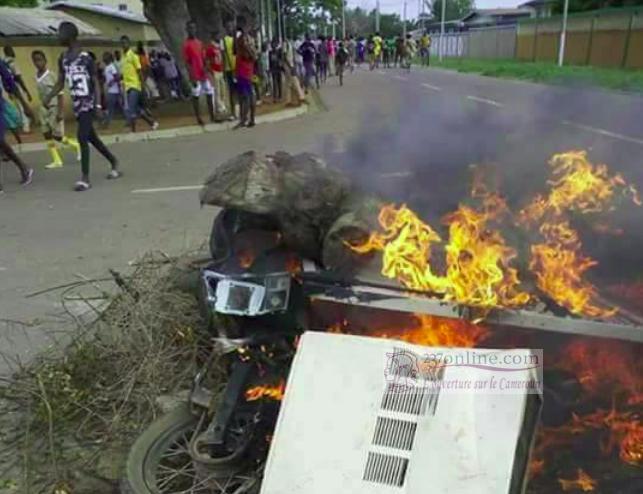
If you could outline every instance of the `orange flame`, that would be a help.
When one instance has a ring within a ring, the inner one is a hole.
[[[254,401],[258,400],[262,398],[267,398],[273,400],[280,401],[283,399],[285,388],[285,382],[281,381],[278,385],[265,385],[253,387],[247,390],[245,394],[245,399],[248,401]]]
[[[538,196],[530,205],[521,212],[521,218],[526,222],[539,220],[549,212],[559,215],[567,211],[576,211],[582,213],[600,212],[606,208],[614,197],[615,189],[620,188],[623,195],[630,195],[635,204],[641,205],[641,200],[635,187],[626,183],[622,176],[618,174],[610,176],[608,168],[605,164],[594,165],[588,160],[586,151],[569,151],[569,152],[557,154],[552,157],[549,163],[552,168],[552,178],[548,183],[552,189],[547,197]]]
[[[443,318],[421,314],[413,314],[413,324],[394,328],[378,330],[365,333],[370,336],[388,339],[396,339],[417,345],[451,347],[463,347],[472,348],[488,334],[488,330],[484,327],[464,320]],[[328,326],[327,331],[333,333],[342,333],[347,334],[354,333],[365,334],[358,330],[353,331],[348,321],[343,320]]]
[[[441,242],[440,236],[428,225],[420,220],[416,214],[404,205],[397,210],[393,205],[383,206],[378,219],[384,232],[374,232],[364,244],[349,246],[357,252],[383,251],[382,274],[389,278],[396,279],[409,288],[443,294],[445,299],[485,307],[500,305],[513,306],[521,305],[529,301],[529,295],[518,290],[517,270],[508,266],[516,251],[508,246],[498,231],[487,229],[487,223],[504,212],[504,203],[496,196],[489,196],[485,201],[484,211],[478,211],[464,205],[444,219],[449,228],[449,243],[444,246],[447,266],[445,276],[435,274],[430,262],[432,246]]]
[[[598,484],[595,480],[590,477],[586,472],[579,468],[577,471],[577,479],[566,480],[566,479],[559,478],[558,481],[560,484],[563,491],[568,491],[579,490],[583,492],[587,492],[594,491]]]
[[[443,219],[449,230],[448,242],[444,242],[438,233],[406,206],[385,205],[378,216],[381,231],[372,233],[365,243],[348,246],[358,253],[382,252],[382,274],[409,288],[442,295],[444,299],[481,307],[522,307],[535,297],[522,290],[518,272],[511,264],[517,253],[493,226],[510,213],[502,197],[488,190],[482,181],[481,170],[477,170],[471,195],[483,204],[478,209],[463,204]],[[549,297],[573,313],[605,318],[614,314],[616,309],[602,306],[596,302],[596,288],[582,276],[597,262],[581,253],[581,241],[563,214],[572,211],[586,213],[606,210],[618,192],[640,205],[641,201],[635,188],[627,184],[620,175],[610,175],[606,165],[592,165],[584,151],[572,151],[553,156],[550,162],[553,178],[548,182],[551,188],[548,195],[536,197],[517,217],[518,224],[524,227],[537,227],[543,240],[531,246],[530,270],[535,274],[537,287]],[[436,269],[436,248],[444,250],[444,269]]]
[[[239,264],[241,268],[246,269],[250,268],[254,262],[255,258],[255,255],[253,251],[249,249],[245,249],[240,251],[238,255]]]
[[[592,303],[596,296],[596,289],[592,284],[583,279],[583,275],[588,269],[597,264],[594,260],[581,254],[581,243],[576,232],[572,229],[567,221],[543,223],[540,230],[546,242],[531,246],[531,258],[529,266],[536,276],[538,288],[562,306],[576,314],[583,314],[595,317],[601,316],[606,317],[614,314],[617,309],[600,307]]]

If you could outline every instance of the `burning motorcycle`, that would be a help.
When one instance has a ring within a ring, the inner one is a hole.
[[[292,254],[280,246],[278,237],[263,218],[233,210],[223,210],[215,220],[211,240],[212,262],[201,271],[200,282],[203,314],[213,335],[213,343],[208,359],[194,379],[188,401],[154,423],[137,439],[129,454],[123,492],[134,494],[204,493],[225,494],[259,493],[262,470],[279,409],[279,399],[283,391],[298,332],[295,314],[289,310],[300,295],[289,271],[295,262]],[[222,367],[227,378],[223,387],[212,378],[218,368]],[[257,255],[250,248],[258,245],[266,245]]]

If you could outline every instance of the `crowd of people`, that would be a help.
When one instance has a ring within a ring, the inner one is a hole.
[[[40,104],[37,116],[29,105],[32,99],[21,72],[15,63],[15,54],[10,46],[4,47],[4,58],[0,60],[0,159],[14,163],[20,171],[23,186],[31,183],[34,171],[25,164],[6,141],[5,134],[10,131],[20,143],[20,130],[29,131],[32,122],[38,121],[52,160],[46,169],[62,168],[63,164],[62,152],[70,149],[81,163],[81,177],[73,187],[79,192],[91,188],[89,172],[90,143],[110,164],[109,180],[121,177],[118,160],[103,143],[94,127],[95,118],[104,127],[109,127],[116,116],[122,116],[131,132],[137,131],[137,122],[142,119],[153,131],[160,126],[152,110],[156,101],[190,99],[197,123],[204,126],[200,101],[204,96],[210,121],[239,120],[235,128],[254,127],[257,105],[264,101],[282,102],[288,93],[291,104],[306,103],[306,94],[314,87],[318,88],[334,77],[343,86],[345,72],[367,62],[370,69],[400,66],[410,70],[412,60],[418,57],[428,66],[431,40],[427,33],[417,42],[409,35],[385,39],[378,33],[365,37],[348,36],[343,40],[321,35],[314,39],[309,34],[294,40],[277,38],[259,43],[258,33],[247,28],[245,20],[239,17],[236,24],[227,25],[224,33],[212,32],[204,39],[199,39],[196,22],[187,22],[181,54],[189,84],[185,84],[179,65],[166,50],[147,50],[141,41],[134,47],[127,35],[120,38],[121,50],[104,51],[99,59],[93,52],[81,48],[76,25],[70,22],[62,22],[57,36],[65,49],[52,71],[44,51],[34,50],[31,55]],[[77,123],[77,137],[73,138],[65,134],[63,88],[67,85]]]

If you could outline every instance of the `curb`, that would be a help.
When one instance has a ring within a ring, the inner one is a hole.
[[[128,143],[159,140],[198,135],[231,130],[236,124],[236,122],[224,122],[207,124],[202,127],[197,125],[151,131],[145,131],[134,133],[115,134],[103,135],[101,138],[105,144]],[[256,121],[257,125],[272,123],[295,118],[313,111],[310,105],[305,105],[280,111],[257,116]],[[18,145],[14,146],[20,153],[43,151],[47,149],[47,144],[44,142],[37,142]]]

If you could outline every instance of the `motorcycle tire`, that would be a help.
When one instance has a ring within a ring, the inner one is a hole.
[[[131,448],[127,459],[125,477],[121,484],[121,494],[165,494],[157,487],[156,470],[161,456],[181,434],[189,433],[198,425],[198,418],[191,413],[186,402],[154,422],[140,435]]]
[[[189,488],[190,479],[186,478],[186,483],[178,489],[172,485],[160,486],[157,471],[164,454],[184,438],[190,438],[200,419],[190,411],[188,403],[184,403],[151,424],[135,442],[131,449],[127,459],[125,477],[121,483],[121,494],[172,494],[178,492],[187,492],[197,494],[232,494],[232,490],[209,489],[204,486],[193,490]],[[260,482],[245,480],[245,475],[240,475],[247,487],[243,490],[235,488],[235,492],[250,494],[258,494]],[[230,464],[230,477],[235,476],[239,469]],[[173,449],[170,455],[174,458],[178,456],[177,451]],[[186,452],[186,464],[191,460]]]

